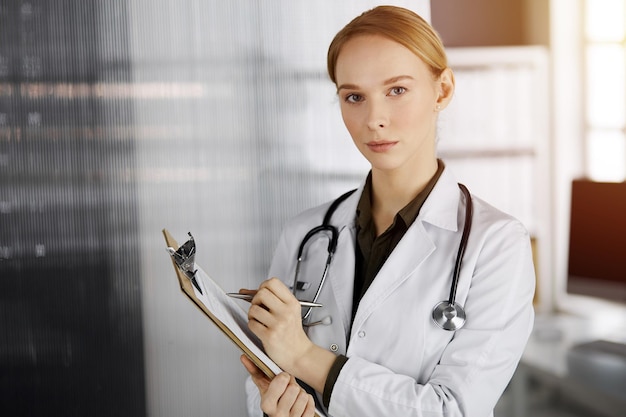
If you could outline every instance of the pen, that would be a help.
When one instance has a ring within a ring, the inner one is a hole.
[[[236,293],[227,293],[227,295],[233,298],[241,299],[249,302],[252,300],[253,296],[251,295]],[[322,304],[304,301],[299,301],[300,305],[303,307],[323,307],[323,305]]]

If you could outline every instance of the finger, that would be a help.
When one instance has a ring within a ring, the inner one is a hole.
[[[297,396],[291,408],[290,412],[290,416],[299,417],[306,413],[309,400],[313,403],[313,399],[304,389],[300,388]]]
[[[280,298],[276,296],[272,289],[262,284],[261,285],[251,302],[253,305],[257,305],[262,307],[268,310],[276,310],[280,308],[284,304]]]
[[[281,316],[289,314],[301,314],[301,308],[299,302],[286,286],[279,280],[274,278],[273,278],[261,284],[257,293],[253,299],[252,303],[260,306],[271,312]]]
[[[280,300],[269,288],[260,288],[252,300],[250,308],[248,310],[248,319],[254,319],[268,328],[272,328],[280,322],[293,315],[300,318],[300,310],[299,303],[296,307],[287,305]]]
[[[269,327],[275,323],[275,319],[272,313],[263,307],[256,304],[252,304],[248,310],[248,317],[249,323],[252,321],[256,321],[265,327]]]
[[[270,290],[276,297],[284,303],[292,303],[296,301],[295,297],[292,292],[280,279],[274,277],[265,281],[261,284],[260,288],[266,288]]]
[[[308,399],[307,405],[305,410],[302,414],[302,417],[314,417],[315,413],[315,403],[313,398],[311,395],[307,395]]]
[[[290,385],[298,389],[298,394],[295,399],[291,408],[289,415],[295,417],[313,417],[315,412],[315,403],[313,397],[302,388],[298,383],[294,376],[291,376],[290,381]]]
[[[292,376],[292,381],[288,384],[280,398],[278,402],[278,410],[283,414],[291,416],[293,407],[302,389],[295,381]]]
[[[262,395],[267,390],[270,383],[270,379],[256,366],[252,360],[245,355],[241,355],[240,359],[242,363],[251,376],[252,380],[258,388]]]
[[[261,407],[264,412],[270,415],[275,414],[278,409],[278,403],[288,386],[290,379],[290,375],[283,372],[273,378],[269,385],[267,390],[263,394],[261,398]]]
[[[262,374],[262,372],[256,365],[247,355],[243,354],[239,357],[242,363],[251,376],[258,376],[256,375]]]

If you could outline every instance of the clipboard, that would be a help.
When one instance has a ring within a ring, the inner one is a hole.
[[[227,296],[219,286],[195,264],[195,260],[191,256],[191,261],[184,266],[192,270],[192,274],[186,274],[177,263],[172,255],[171,260],[182,292],[191,300],[205,316],[219,328],[221,332],[239,348],[268,378],[273,379],[281,370],[263,351],[261,343],[247,328],[247,314],[234,300]],[[181,248],[167,229],[162,229],[168,249],[180,250]],[[218,305],[208,302],[208,297],[216,297]],[[316,408],[314,416],[319,417],[323,415]]]

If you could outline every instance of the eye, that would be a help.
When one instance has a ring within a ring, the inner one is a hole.
[[[361,95],[353,93],[349,93],[351,94],[347,94],[344,98],[345,101],[349,103],[357,103],[363,101],[363,97]]]
[[[389,95],[393,96],[397,96],[402,94],[406,92],[407,91],[405,87],[394,87],[389,90]]]

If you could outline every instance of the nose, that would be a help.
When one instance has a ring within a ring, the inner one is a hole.
[[[389,124],[389,120],[388,111],[384,103],[380,101],[369,100],[368,112],[367,125],[370,130],[377,130],[386,128]]]

